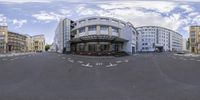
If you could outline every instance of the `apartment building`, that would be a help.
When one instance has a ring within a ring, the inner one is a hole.
[[[45,39],[44,35],[34,35],[36,36],[31,36],[30,41],[31,39],[31,51],[38,52],[38,51],[43,52],[45,51]]]
[[[0,26],[0,53],[11,53],[15,52],[13,53],[20,52],[32,52],[41,51],[45,51],[45,38],[43,34],[39,35],[31,36],[27,35],[14,32],[12,32],[8,31],[7,26]]]
[[[190,47],[189,48],[191,53],[200,53],[200,26],[190,26],[190,33],[189,37]]]
[[[12,52],[26,52],[27,51],[26,42],[26,38],[28,38],[24,35],[18,33],[12,32],[8,32],[8,37],[7,48],[6,52],[7,50],[7,53]]]
[[[138,51],[144,52],[163,51],[182,51],[182,35],[172,30],[165,28],[157,26],[140,26],[142,27],[137,27],[136,30],[137,30],[139,34],[138,35]]]
[[[0,53],[6,53],[6,45],[8,41],[7,40],[8,35],[7,26],[0,26]]]

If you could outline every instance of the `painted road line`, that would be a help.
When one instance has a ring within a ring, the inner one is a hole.
[[[4,61],[9,60],[4,58],[1,60]]]
[[[76,61],[79,63],[83,63],[83,61]]]
[[[105,67],[110,67],[117,66],[117,64],[108,63],[110,64]]]
[[[172,58],[176,59],[176,57],[172,56]]]
[[[192,58],[190,59],[188,60],[196,60]]]
[[[123,61],[127,63],[129,61],[127,60]]]
[[[104,64],[102,63],[96,63],[97,66],[102,66]]]
[[[68,60],[69,62],[74,63],[74,60]]]
[[[116,63],[122,63],[122,61],[116,61]]]
[[[186,59],[181,59],[184,60],[188,60]]]
[[[17,57],[15,58],[9,59],[11,60],[15,60],[19,58]]]
[[[200,60],[195,60],[198,61],[200,62]]]
[[[90,65],[90,63],[86,63],[88,64],[82,64],[82,66],[88,67],[92,67],[94,66]]]
[[[62,59],[67,59],[64,57],[62,57]]]

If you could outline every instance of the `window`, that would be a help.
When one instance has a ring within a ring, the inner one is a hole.
[[[96,31],[96,26],[89,26],[88,29],[88,31]]]
[[[101,25],[100,30],[107,31],[108,31],[108,26],[102,26]]]
[[[78,22],[80,23],[80,24],[85,22],[85,20],[82,20]]]
[[[102,18],[99,20],[104,21],[108,21],[110,20],[106,18]]]
[[[79,33],[81,33],[85,32],[85,28],[80,28],[79,31]]]
[[[112,32],[119,33],[119,29],[114,27],[112,27]]]
[[[92,18],[88,19],[88,21],[93,21],[98,19],[96,18]]]
[[[116,20],[112,20],[113,23],[118,23],[118,21]]]

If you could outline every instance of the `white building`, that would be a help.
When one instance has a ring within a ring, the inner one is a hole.
[[[164,27],[152,26],[143,26],[141,27],[137,27],[136,29],[138,32],[139,33],[138,38],[138,51],[147,52],[151,51],[150,52],[158,50],[159,51],[182,51],[182,35],[176,32],[169,29],[163,28]]]
[[[135,53],[136,51],[136,41],[137,33],[133,25],[128,22],[125,22],[114,18],[106,17],[90,17],[86,18],[80,19],[76,21],[73,21],[69,19],[62,19],[59,24],[56,30],[54,40],[54,47],[51,48],[56,48],[56,50],[55,51],[64,53],[65,52],[113,52],[124,51],[128,53]]]
[[[183,51],[187,51],[187,47],[188,43],[187,45],[187,39],[185,38],[184,37],[182,45],[182,49]]]

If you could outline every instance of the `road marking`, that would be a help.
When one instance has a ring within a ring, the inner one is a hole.
[[[97,66],[102,66],[104,64],[102,63],[96,63]]]
[[[181,59],[184,60],[188,60],[186,59]]]
[[[83,61],[76,61],[79,63],[83,63]]]
[[[67,59],[64,57],[62,57],[62,59]]]
[[[90,63],[86,64],[82,64],[82,66],[88,67],[92,67],[94,66],[90,65]]]
[[[176,59],[177,58],[173,56],[172,58]]]
[[[5,59],[1,59],[4,61],[9,60],[7,59],[3,58]]]
[[[16,58],[10,59],[11,60],[15,60],[19,58],[17,56]]]
[[[192,58],[190,59],[188,60],[196,60]]]
[[[116,61],[116,63],[121,63],[123,61]]]
[[[123,61],[127,63],[129,61],[127,60]]]
[[[117,66],[117,64],[108,63],[110,64],[105,67],[110,67]]]
[[[68,60],[69,62],[74,63],[74,60]]]
[[[27,56],[22,56],[24,57],[20,57],[23,59]]]
[[[196,61],[200,61],[200,60],[196,60]]]

